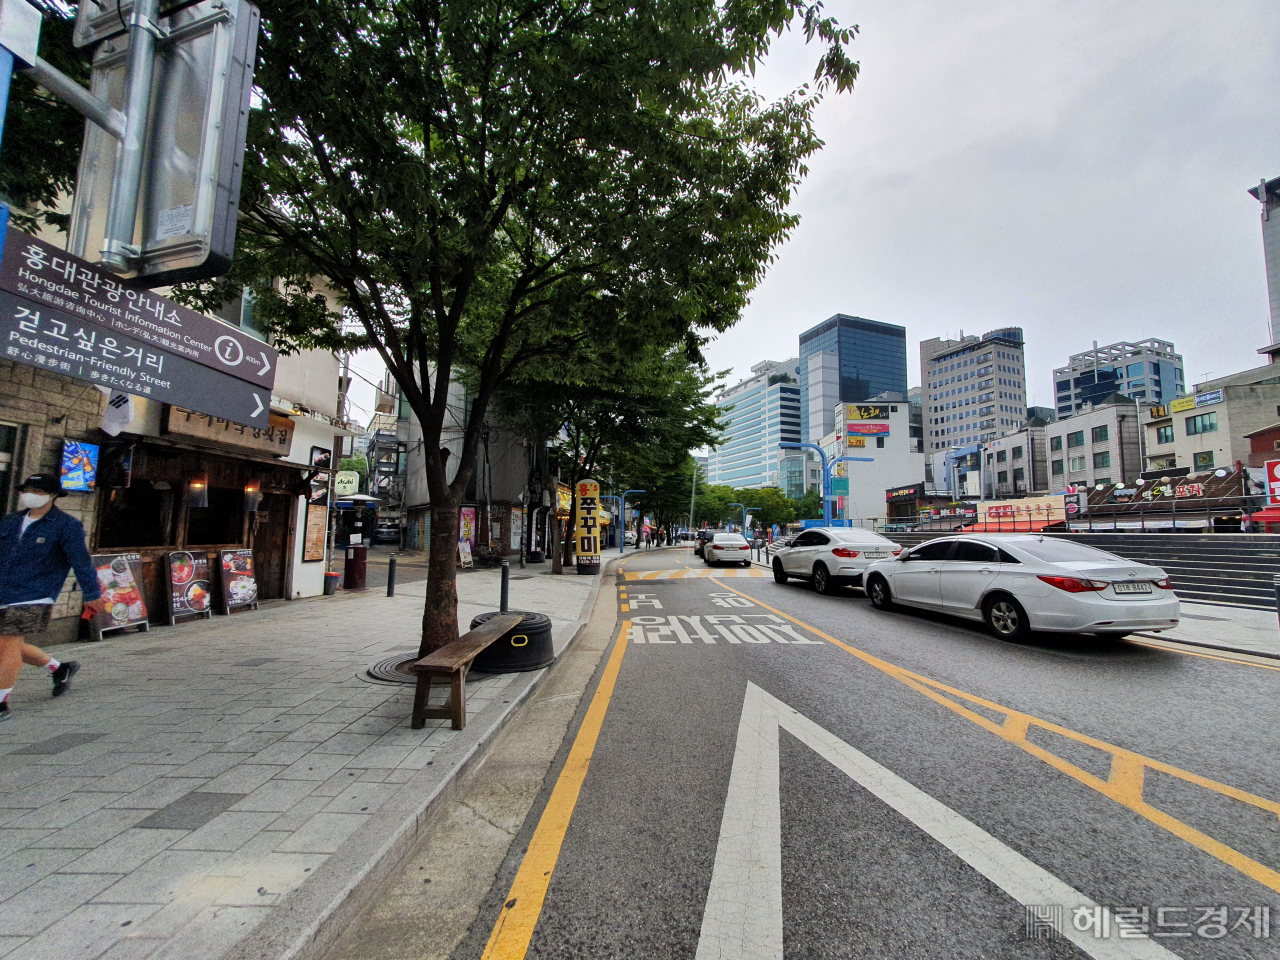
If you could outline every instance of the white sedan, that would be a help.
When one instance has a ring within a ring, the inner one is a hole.
[[[984,621],[998,638],[1023,641],[1033,631],[1123,634],[1138,630],[1160,631],[1178,626],[1180,605],[1164,569],[1122,558],[1073,541],[1034,535],[992,537],[974,535],[933,539],[893,559],[876,562],[866,571],[866,590],[874,606],[884,610],[897,603]]]
[[[708,566],[717,563],[739,563],[748,568],[751,564],[751,547],[747,540],[738,533],[716,533],[710,541],[704,546],[703,557]]]
[[[821,594],[827,594],[844,585],[862,586],[864,570],[870,563],[897,555],[902,549],[900,545],[876,533],[857,528],[835,527],[809,528],[796,536],[790,546],[778,550],[772,561],[775,582],[784,583],[791,577],[812,581],[815,590]]]

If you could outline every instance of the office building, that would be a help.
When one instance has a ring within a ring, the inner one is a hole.
[[[708,457],[706,479],[708,483],[741,488],[779,487],[790,496],[801,497],[804,491],[804,455],[802,451],[787,451],[780,448],[782,442],[799,443],[801,438],[801,407],[798,374],[799,360],[793,359],[784,362],[764,361],[751,367],[752,377],[722,391],[714,400],[729,423],[720,443]]]
[[[924,381],[923,411],[926,451],[936,451],[962,447],[995,439],[1022,428],[1026,418],[1024,341],[1021,327],[1008,327],[987,332],[980,337],[961,334],[958,340],[931,338],[920,343],[921,374]]]
[[[1194,385],[1191,393],[1170,403],[1143,409],[1143,423],[1146,471],[1175,471],[1196,474],[1223,468],[1233,471],[1237,462],[1255,467],[1262,467],[1267,459],[1280,459],[1280,448],[1273,443],[1270,451],[1258,451],[1254,435],[1268,430],[1280,422],[1280,378],[1273,364]]]
[[[855,526],[871,527],[888,519],[888,506],[885,491],[922,482],[925,474],[925,460],[919,437],[912,435],[912,409],[904,393],[884,393],[865,403],[839,403],[832,414],[838,428],[820,441],[829,462],[845,456],[863,458],[859,460],[835,463],[832,469],[832,518],[849,520]]]
[[[1176,353],[1172,342],[1152,338],[1138,342],[1119,342],[1072,355],[1066,366],[1055,369],[1053,376],[1058,418],[1069,417],[1079,412],[1085,404],[1097,404],[1112,393],[1119,393],[1132,399],[1149,400],[1158,404],[1172,400],[1185,393],[1182,357]]]
[[[1049,468],[1048,487],[1051,494],[1064,493],[1069,485],[1132,484],[1142,471],[1139,441],[1139,412],[1143,403],[1135,403],[1118,394],[1113,394],[1098,405],[1088,404],[1072,417],[1046,425]]]
[[[861,402],[885,392],[907,393],[906,332],[905,327],[838,314],[799,335],[799,375],[803,438],[815,443],[835,429],[834,411],[837,404]]]
[[[1275,363],[1280,357],[1280,177],[1269,181],[1265,180],[1248,192],[1261,202],[1261,218],[1270,318],[1268,345],[1257,352],[1268,355],[1270,362]]]
[[[1037,418],[1030,421],[1020,430],[990,442],[986,447],[984,456],[986,465],[982,479],[985,495],[994,499],[1017,498],[1048,491],[1047,438],[1047,421]]]
[[[1027,408],[1026,421],[1038,419],[1047,423],[1055,421],[1057,418],[1056,410],[1051,407],[1037,406],[1031,406]]]

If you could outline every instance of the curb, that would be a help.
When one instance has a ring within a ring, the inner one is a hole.
[[[492,705],[468,723],[468,727],[485,725],[477,740],[442,750],[431,764],[452,766],[445,777],[428,786],[426,769],[400,787],[387,806],[339,847],[305,884],[290,894],[265,922],[219,956],[219,960],[319,960],[323,957],[409,852],[435,816],[454,797],[463,778],[482,763],[498,734],[515,719],[518,712],[530,701],[585,630],[599,594],[606,568],[602,566],[565,644],[552,666],[513,679],[517,690],[506,689],[510,702]],[[390,825],[392,834],[369,855],[368,834],[385,834]],[[355,871],[336,876],[344,863],[363,859]],[[496,717],[485,717],[496,708],[500,710]]]
[[[1233,653],[1276,660],[1280,660],[1280,654],[1234,647],[1210,644],[1161,636],[1156,634],[1136,633],[1131,636],[1136,636],[1165,643],[1196,647],[1200,649]]]

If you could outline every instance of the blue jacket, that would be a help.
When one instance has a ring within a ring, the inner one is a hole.
[[[23,536],[20,527],[26,511],[9,514],[0,523],[0,605],[46,598],[58,599],[69,570],[73,568],[85,600],[99,599],[101,592],[96,572],[87,549],[84,528],[79,520],[58,509],[55,504],[45,515],[31,524]]]

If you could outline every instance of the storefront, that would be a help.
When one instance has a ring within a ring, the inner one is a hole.
[[[925,496],[923,482],[910,485],[886,490],[887,512],[887,523],[892,524],[917,524]]]

